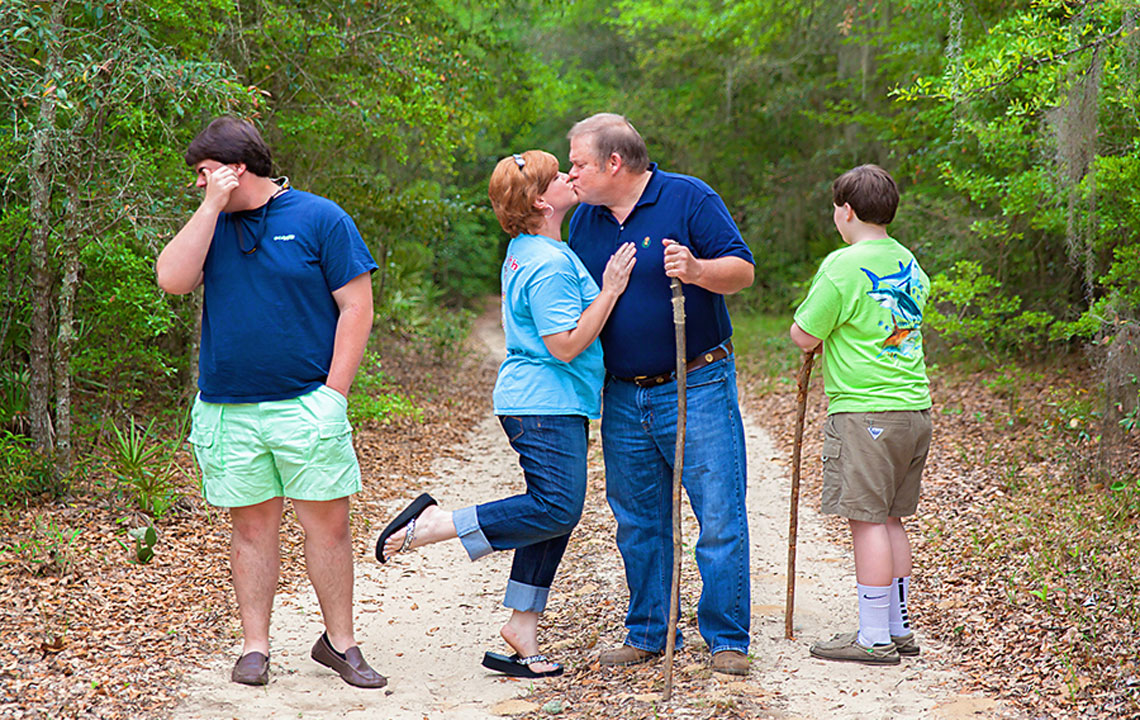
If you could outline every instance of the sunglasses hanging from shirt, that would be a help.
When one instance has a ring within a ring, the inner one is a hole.
[[[287,176],[271,179],[281,187],[270,197],[264,205],[254,211],[247,211],[234,214],[239,216],[237,224],[239,230],[237,238],[239,250],[245,255],[250,255],[258,249],[262,238],[270,204],[290,188],[289,180]],[[257,212],[256,229],[253,233],[253,245],[248,249],[244,248],[242,236],[246,228],[245,218]]]

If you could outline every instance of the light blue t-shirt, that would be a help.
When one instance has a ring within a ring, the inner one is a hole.
[[[566,244],[541,235],[522,234],[511,240],[501,270],[502,317],[506,340],[507,357],[500,367],[493,397],[496,415],[582,415],[592,418],[600,417],[604,366],[600,342],[596,340],[567,364],[550,354],[542,338],[577,327],[581,314],[599,294],[599,288],[582,263]]]

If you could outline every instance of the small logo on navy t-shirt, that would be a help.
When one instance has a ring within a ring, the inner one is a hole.
[[[274,241],[291,241],[297,238],[296,237],[295,234],[286,234],[284,235],[275,235],[273,238]]]

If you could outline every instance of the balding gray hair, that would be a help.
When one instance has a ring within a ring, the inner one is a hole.
[[[611,154],[616,154],[621,157],[623,166],[632,173],[644,172],[649,166],[649,157],[645,142],[633,125],[623,116],[615,113],[598,113],[576,123],[567,134],[567,138],[572,141],[576,138],[586,136],[590,138],[594,154],[600,163],[604,164]]]

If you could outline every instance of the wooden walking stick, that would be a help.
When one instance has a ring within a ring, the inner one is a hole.
[[[671,698],[676,635],[679,611],[679,597],[682,548],[681,523],[681,494],[687,408],[686,394],[687,374],[684,299],[681,281],[677,278],[672,278],[671,283],[673,314],[675,329],[677,398],[676,440],[673,472],[672,503],[673,549],[673,565],[665,657],[665,682],[662,699],[667,702]]]
[[[797,378],[797,413],[793,444],[791,494],[788,541],[788,558],[787,585],[785,605],[785,639],[793,639],[793,622],[796,548],[798,521],[798,507],[800,483],[802,444],[809,384],[815,352],[806,350]]]

